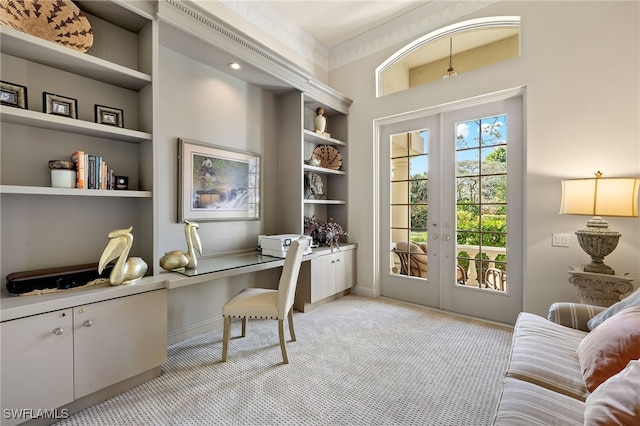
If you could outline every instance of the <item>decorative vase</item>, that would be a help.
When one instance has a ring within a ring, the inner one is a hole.
[[[315,130],[318,132],[324,133],[326,128],[326,117],[324,117],[324,109],[320,107],[316,109],[316,114],[317,114],[314,121],[315,125]]]
[[[57,188],[76,188],[76,170],[60,169],[51,169],[51,186]]]
[[[313,242],[317,247],[321,247],[325,246],[326,242],[326,235],[322,233],[317,230],[312,230],[311,235]]]

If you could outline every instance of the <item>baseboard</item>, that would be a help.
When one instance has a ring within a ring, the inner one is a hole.
[[[350,289],[346,289],[333,295],[319,301],[313,303],[309,303],[305,302],[303,306],[294,306],[295,311],[306,313],[314,309],[327,303],[338,299],[346,295],[351,293]]]
[[[351,288],[351,293],[358,296],[362,296],[364,297],[375,298],[380,297],[379,293],[376,289],[372,288],[365,287],[359,286],[355,286]]]
[[[223,325],[223,318],[222,315],[206,319],[202,321],[192,324],[177,330],[172,331],[168,333],[167,342],[169,346],[211,331],[218,329],[222,329]]]

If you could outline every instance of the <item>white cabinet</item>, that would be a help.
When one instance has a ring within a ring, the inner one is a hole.
[[[92,2],[79,1],[79,5],[91,24],[95,42],[86,54],[0,25],[1,70],[2,80],[27,87],[27,109],[1,105],[0,111],[2,150],[0,158],[0,213],[3,218],[2,243],[24,247],[26,250],[3,250],[0,263],[0,277],[15,272],[49,267],[96,262],[106,242],[106,236],[111,230],[133,226],[136,239],[133,250],[152,265],[153,247],[153,206],[152,202],[153,178],[153,101],[152,97],[153,7],[147,2],[108,1]],[[48,160],[69,160],[73,151],[83,151],[103,158],[115,173],[129,178],[129,191],[70,189],[52,188]],[[43,96],[45,92],[77,100],[77,118],[43,113]],[[95,123],[95,104],[123,110],[124,127]]]
[[[299,311],[306,312],[315,304],[338,297],[346,293],[355,283],[356,278],[355,263],[356,248],[351,245],[346,245],[339,250],[332,252],[328,249],[320,251],[318,256],[302,263],[294,303],[294,308]]]
[[[160,365],[166,361],[167,351],[167,313],[166,290],[160,290],[77,307],[73,314],[74,348],[74,386],[76,399],[94,392]]]
[[[27,412],[21,410],[55,409],[74,400],[73,389],[73,330],[72,309],[67,309],[0,323],[1,353],[1,391],[2,425],[17,424],[28,419],[24,418]]]
[[[3,415],[2,425],[17,424],[26,419],[7,419],[7,410],[33,409],[35,414],[39,410],[53,410],[78,399],[158,367],[167,360],[167,290],[161,289],[137,294],[2,322],[0,328],[2,342],[1,383],[1,403]]]

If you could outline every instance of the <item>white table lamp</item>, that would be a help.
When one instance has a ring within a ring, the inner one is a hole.
[[[575,234],[582,249],[591,256],[591,262],[585,266],[583,271],[614,275],[614,270],[603,262],[604,257],[613,252],[617,245],[621,234],[609,228],[607,221],[601,216],[638,217],[638,194],[640,186],[640,178],[602,178],[602,172],[597,172],[595,178],[585,179],[566,180],[562,181],[562,202],[560,210],[560,214],[588,215],[593,217],[588,221],[585,229],[578,230]]]

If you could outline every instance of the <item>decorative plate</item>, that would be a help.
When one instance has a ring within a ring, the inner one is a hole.
[[[318,145],[314,150],[312,155],[312,159],[315,158],[321,160],[320,167],[336,170],[340,169],[342,165],[342,157],[340,153],[337,149],[332,146],[328,145]]]
[[[17,30],[64,46],[84,53],[91,48],[93,41],[93,35],[90,23],[76,5],[69,0],[0,0],[0,24],[11,27]]]

